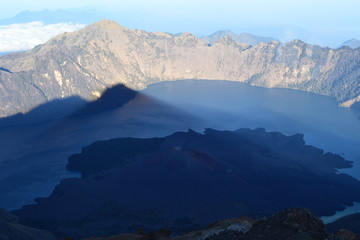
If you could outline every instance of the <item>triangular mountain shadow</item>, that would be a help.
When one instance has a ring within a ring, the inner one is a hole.
[[[22,125],[36,124],[52,120],[59,119],[70,116],[74,116],[82,114],[87,114],[98,113],[120,107],[136,96],[137,92],[126,87],[122,84],[118,84],[106,90],[99,99],[90,102],[85,100],[78,96],[74,96],[63,99],[57,99],[40,105],[26,113],[19,113],[8,117],[0,118],[0,127],[4,127]]]
[[[124,98],[117,104],[109,105],[110,98],[102,99],[91,103],[87,102],[76,109],[77,115],[72,111],[68,111],[69,116],[35,124],[31,124],[0,128],[0,154],[1,158],[0,177],[0,206],[9,209],[14,209],[30,202],[36,197],[48,195],[60,180],[74,175],[65,171],[68,156],[72,153],[79,151],[83,146],[99,140],[104,140],[117,137],[144,137],[165,136],[179,130],[183,130],[188,128],[201,129],[205,125],[203,120],[189,113],[174,106],[138,92],[133,100],[131,95],[128,99]],[[93,114],[79,114],[81,108],[87,109],[86,113],[98,111]],[[92,106],[98,106],[94,109],[85,107],[86,103]],[[126,90],[119,86],[118,90]],[[107,107],[99,107],[100,103]],[[122,91],[116,92],[121,95]],[[100,109],[105,110],[99,113]]]
[[[138,92],[137,92],[126,87],[126,86],[122,84],[119,84],[107,89],[102,95],[100,98],[94,101],[90,102],[81,108],[75,111],[73,115],[98,113],[117,108],[122,106],[130,100],[134,98]]]

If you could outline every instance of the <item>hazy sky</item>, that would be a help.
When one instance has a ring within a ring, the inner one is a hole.
[[[351,38],[360,38],[360,1],[356,0],[262,0],[207,0],[174,0],[125,0],[63,0],[59,1],[39,0],[17,0],[11,1],[0,0],[1,5],[0,12],[0,19],[11,17],[20,12],[26,10],[34,11],[48,9],[80,8],[86,6],[92,6],[100,9],[116,11],[122,14],[126,11],[139,13],[126,15],[126,23],[135,26],[150,28],[144,30],[177,32],[184,31],[196,32],[200,34],[208,34],[212,31],[227,29],[243,31],[249,28],[256,28],[272,26],[279,27],[289,26],[294,27],[300,27],[315,32],[320,36],[328,34],[332,38],[347,40]],[[144,15],[151,16],[150,22],[143,18]],[[312,36],[308,36],[310,41]]]
[[[356,0],[249,0],[207,0],[174,0],[128,0],[124,1],[118,0],[63,0],[59,1],[39,0],[17,0],[11,1],[5,0],[1,0],[2,4],[0,10],[1,18],[10,17],[23,10],[36,10],[66,8],[73,8],[87,6],[97,6],[114,10],[137,9],[146,10],[150,12],[172,16],[176,15],[196,17],[200,19],[213,18],[217,18],[221,21],[245,21],[252,25],[262,25],[266,24],[275,25],[282,24],[293,25],[295,24],[302,27],[333,27],[358,28],[360,21],[359,13],[360,9],[360,1]]]

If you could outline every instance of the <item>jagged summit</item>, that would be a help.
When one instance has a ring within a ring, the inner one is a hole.
[[[114,21],[110,20],[103,20],[96,22],[89,25],[79,31],[86,33],[84,32],[90,33],[97,32],[108,33],[120,31],[135,31],[125,27]]]
[[[104,28],[111,27],[115,27],[126,28],[124,27],[118,23],[114,21],[105,19],[97,22],[95,22],[87,26],[88,27],[97,27]]]
[[[236,41],[232,38],[228,36],[224,36],[220,38],[215,42],[212,44],[235,44],[236,46]]]
[[[65,47],[70,50],[74,46],[82,48],[86,47],[90,42],[94,42],[103,41],[108,42],[113,41],[117,38],[119,34],[123,34],[123,32],[128,31],[136,31],[127,28],[113,21],[109,20],[102,20],[89,25],[78,31],[72,32],[66,32],[55,37],[51,39],[45,43],[37,46],[28,52],[35,53],[47,51],[54,48],[63,48]]]

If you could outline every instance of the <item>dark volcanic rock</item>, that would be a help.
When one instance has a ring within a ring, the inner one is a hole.
[[[208,240],[284,240],[356,240],[360,239],[353,233],[347,230],[341,230],[335,234],[331,234],[327,232],[325,226],[322,221],[318,218],[310,211],[306,209],[297,208],[295,209],[287,209],[279,212],[268,218],[256,222],[249,230],[244,233],[240,233],[232,230],[226,230],[205,239]]]
[[[70,156],[68,166],[67,164],[67,169],[73,171],[81,172],[82,176],[87,176],[105,171],[114,167],[118,167],[125,164],[139,156],[139,155],[154,151],[154,149],[165,139],[159,138],[142,139],[130,138],[125,138],[121,139],[118,139],[103,141],[96,142],[89,146],[83,148],[81,154],[75,154]]]
[[[304,144],[303,135],[298,134],[288,137],[280,133],[268,133],[263,129],[252,130],[242,129],[233,132],[208,129],[202,134],[192,131],[175,133],[163,138],[140,139],[126,138],[97,142],[83,149],[81,153],[70,157],[68,169],[80,172],[84,177],[64,180],[55,189],[50,197],[36,200],[38,204],[26,206],[15,212],[25,224],[54,230],[59,236],[72,235],[78,237],[97,235],[112,235],[123,232],[132,232],[139,227],[143,227],[147,232],[166,227],[172,229],[174,233],[191,230],[215,220],[240,216],[268,216],[279,210],[289,207],[308,207],[318,215],[330,215],[354,201],[360,201],[360,185],[359,181],[345,174],[338,174],[336,169],[350,167],[351,163],[341,157]],[[306,217],[306,213],[300,212],[289,220]],[[304,225],[306,230],[312,226]]]
[[[325,226],[320,219],[317,218],[313,213],[308,210],[304,209],[287,209],[277,213],[273,216],[267,219],[257,222],[246,234],[244,239],[261,240],[276,240],[280,239],[305,240],[315,240],[326,239],[328,235]]]
[[[90,238],[86,240],[174,240],[360,240],[355,234],[347,230],[341,230],[335,234],[329,234],[326,230],[324,225],[320,219],[316,217],[313,213],[306,209],[294,208],[296,209],[287,209],[279,212],[268,218],[257,221],[243,217],[236,219],[229,219],[217,222],[208,226],[206,229],[202,229],[172,237],[167,234],[161,234],[162,231],[146,233],[140,232],[129,234],[123,234],[110,237]]]

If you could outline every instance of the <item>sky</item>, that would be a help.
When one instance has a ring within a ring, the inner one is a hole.
[[[27,10],[33,11],[47,9],[72,8],[77,8],[87,6],[99,7],[104,9],[121,10],[144,10],[161,15],[166,15],[170,17],[175,15],[196,17],[199,19],[209,19],[216,18],[222,22],[233,21],[229,26],[237,22],[240,24],[244,21],[252,25],[262,25],[266,24],[275,25],[282,24],[297,25],[300,27],[337,27],[356,28],[359,26],[360,20],[358,13],[360,9],[360,1],[354,0],[298,0],[294,1],[290,0],[224,0],[218,1],[210,0],[178,0],[174,1],[168,0],[134,0],[130,1],[114,0],[63,0],[59,1],[37,0],[17,0],[11,1],[5,0],[1,0],[0,18],[5,18],[10,17],[22,11]]]
[[[266,34],[270,37],[280,38],[281,41],[287,41],[300,36],[304,41],[325,46],[335,47],[352,38],[360,38],[360,1],[356,0],[295,0],[219,0],[215,1],[211,0],[174,0],[125,0],[63,0],[59,1],[37,0],[15,0],[11,1],[5,0],[0,0],[0,19],[9,18],[24,10],[35,11],[46,9],[51,9],[49,10],[91,7],[93,9],[112,12],[112,16],[118,16],[115,20],[126,27],[143,29],[149,31],[161,31],[174,33],[183,32],[191,32],[198,36],[207,35],[218,30],[231,30],[237,33],[246,32],[261,35]],[[299,35],[302,30],[303,35]]]

